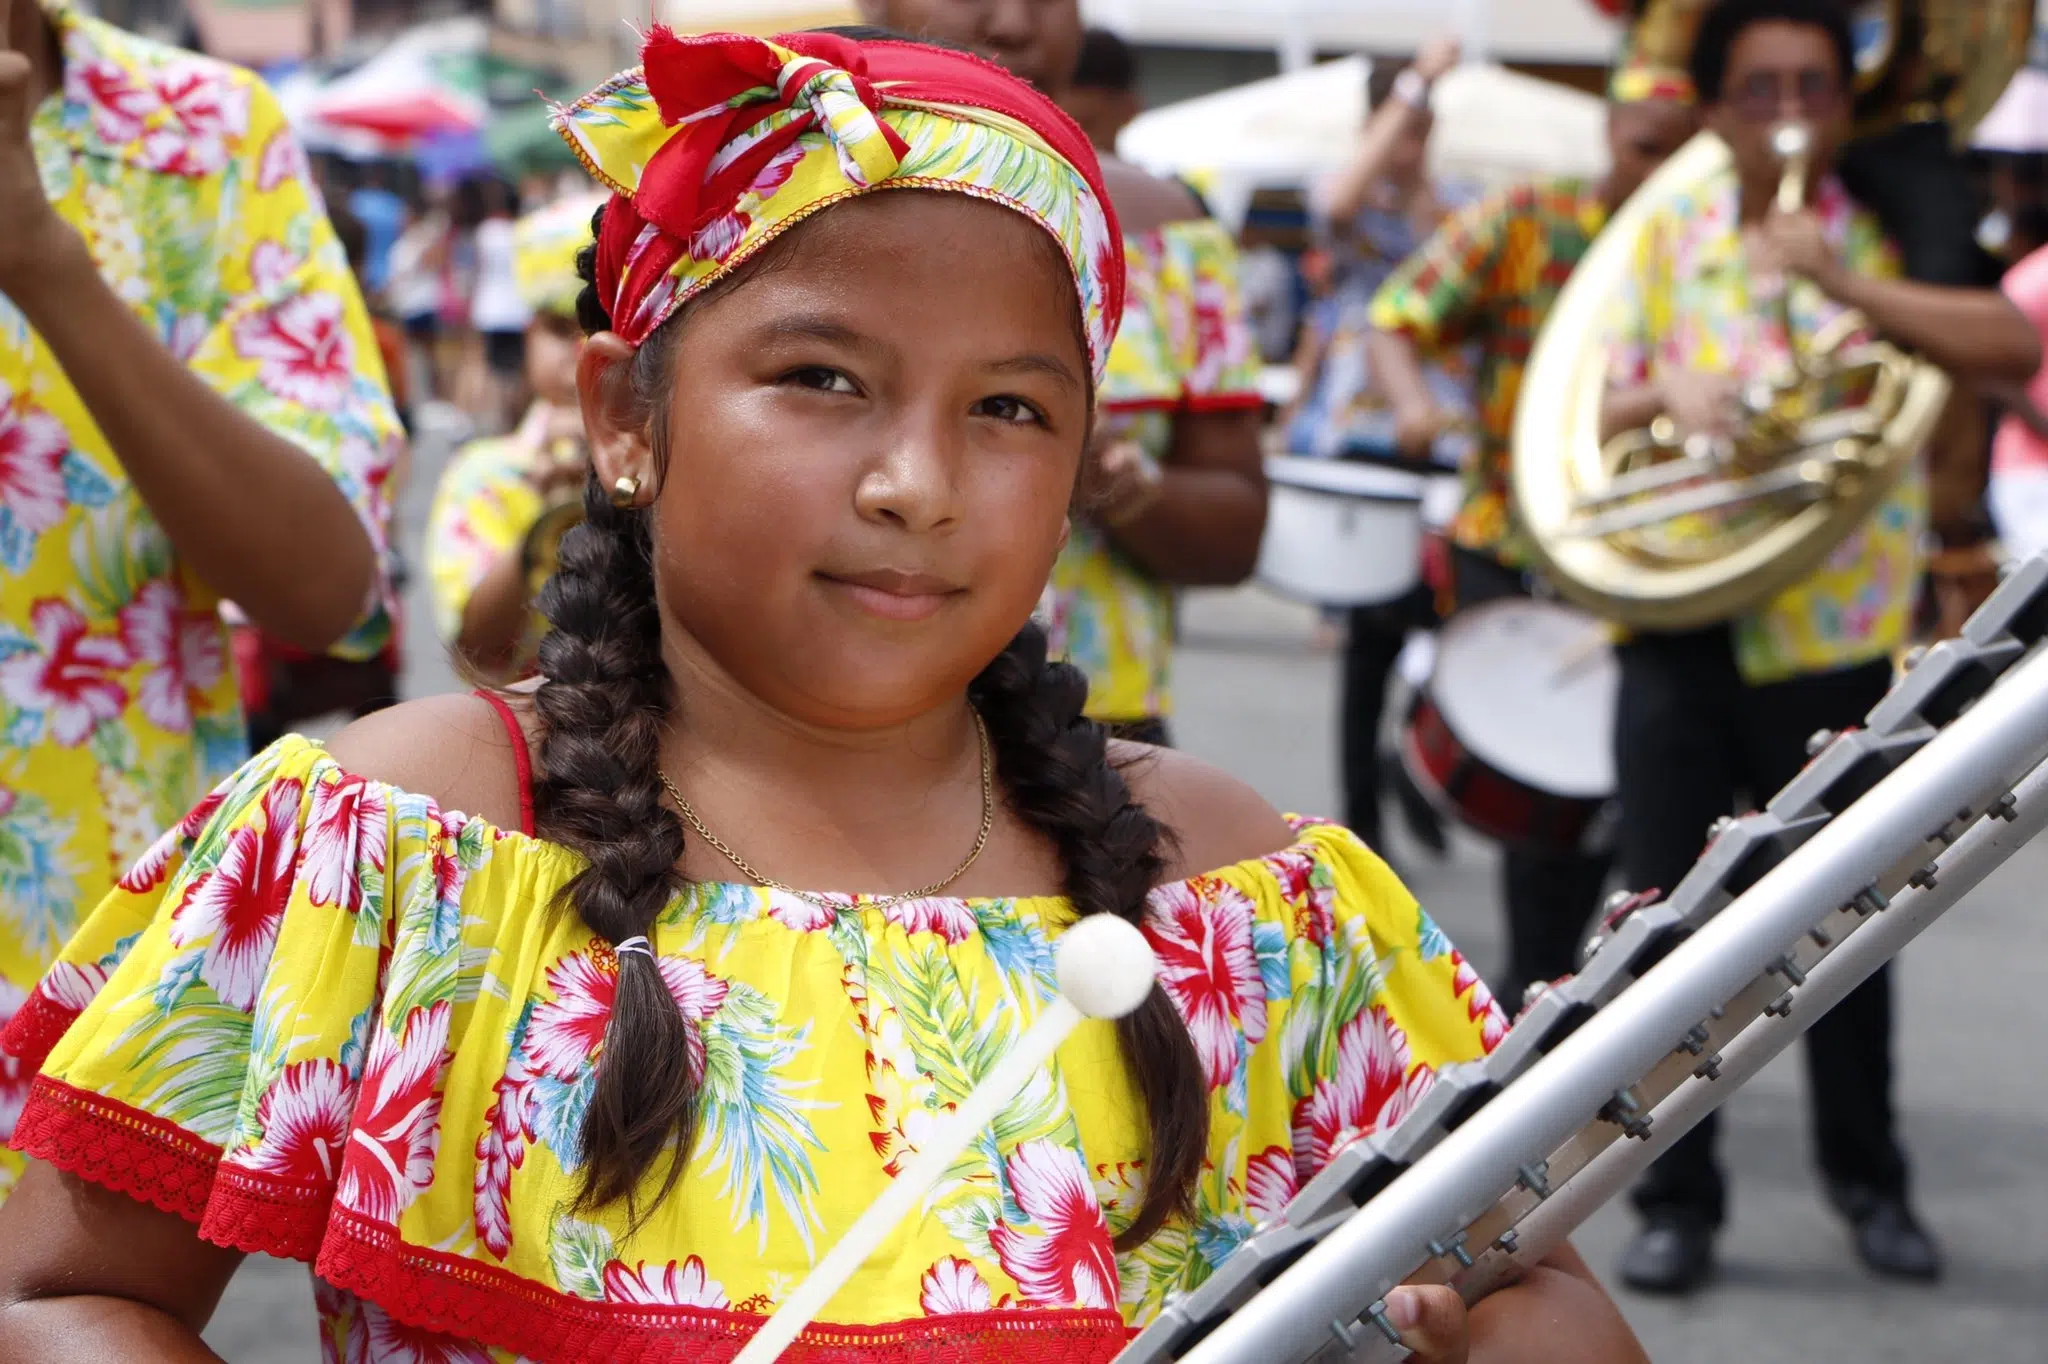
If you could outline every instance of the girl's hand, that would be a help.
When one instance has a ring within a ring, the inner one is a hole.
[[[1389,1292],[1386,1299],[1388,1317],[1401,1334],[1415,1364],[1467,1364],[1470,1346],[1467,1307],[1455,1289],[1445,1285],[1403,1285]]]

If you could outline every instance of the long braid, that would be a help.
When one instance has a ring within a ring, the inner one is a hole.
[[[1004,790],[1013,811],[1056,846],[1063,865],[1066,896],[1081,914],[1111,913],[1137,924],[1164,864],[1161,849],[1167,831],[1132,797],[1122,774],[1108,757],[1106,730],[1082,714],[1088,688],[1083,672],[1068,663],[1049,661],[1046,636],[1037,623],[1029,623],[970,686],[970,697],[988,725]],[[1188,1213],[1207,1152],[1209,1110],[1206,1083],[1187,1026],[1165,993],[1156,988],[1140,1009],[1117,1024],[1120,1050],[1145,1106],[1149,1132],[1145,1196],[1134,1220],[1116,1239],[1124,1250],[1149,1239],[1175,1212]]]
[[[653,932],[657,918],[678,889],[685,834],[678,818],[663,802],[656,763],[675,688],[661,656],[648,512],[614,508],[592,477],[585,491],[585,522],[563,539],[558,570],[540,596],[540,608],[552,627],[540,645],[536,708],[543,722],[535,800],[538,833],[581,853],[589,865],[563,890],[567,902],[592,929],[614,944]],[[702,1053],[653,959],[633,951],[617,958],[617,990],[580,1139],[584,1206],[623,1200],[632,1208],[636,1187],[666,1149],[672,1152],[656,1203],[679,1179],[695,1132],[697,1107],[693,1058]],[[594,247],[577,262],[587,285],[578,302],[580,319],[591,332],[609,326],[593,285]],[[635,361],[635,380],[665,357],[645,354]]]

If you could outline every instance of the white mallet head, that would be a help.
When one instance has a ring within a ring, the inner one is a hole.
[[[1081,918],[1058,941],[1056,952],[1056,976],[1061,993],[1081,1014],[1098,1019],[1121,1018],[1137,1009],[1151,991],[1157,972],[1157,959],[1139,928],[1114,915],[1098,913]]]

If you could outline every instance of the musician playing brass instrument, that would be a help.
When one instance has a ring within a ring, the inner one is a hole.
[[[1854,309],[1877,335],[1962,379],[2028,378],[2040,360],[2040,343],[2016,310],[1996,292],[1902,279],[1900,251],[1834,174],[1834,155],[1849,133],[1855,57],[1849,13],[1834,0],[1721,0],[1701,17],[1689,60],[1708,126],[1728,144],[1733,166],[1658,206],[1642,236],[1618,304],[1602,423],[1604,436],[1668,419],[1665,435],[1696,449],[1739,434],[1741,402],[1798,370],[1818,337]],[[1711,821],[1734,810],[1739,796],[1762,800],[1800,770],[1810,734],[1854,724],[1884,694],[1909,625],[1928,513],[1926,472],[1911,460],[1869,516],[1808,575],[1726,622],[1680,632],[1638,632],[1622,646],[1616,741],[1620,864],[1630,886],[1670,889],[1694,862]],[[1812,1029],[1807,1046],[1817,1153],[1831,1203],[1849,1220],[1863,1263],[1882,1275],[1929,1280],[1940,1273],[1939,1251],[1908,1205],[1907,1169],[1891,1110],[1891,1000],[1882,970]],[[1709,1118],[1662,1158],[1634,1195],[1648,1224],[1622,1262],[1623,1281],[1644,1291],[1689,1292],[1706,1278],[1725,1197]],[[1716,508],[1702,520],[1749,514]]]
[[[576,318],[576,253],[591,240],[590,221],[600,198],[581,195],[527,214],[514,227],[514,277],[533,318],[525,333],[525,373],[533,404],[510,435],[471,442],[456,453],[441,476],[429,516],[425,555],[437,631],[480,680],[507,681],[529,672],[545,625],[532,604],[552,568],[553,552],[563,531],[580,520],[588,458],[575,381],[582,334]]]

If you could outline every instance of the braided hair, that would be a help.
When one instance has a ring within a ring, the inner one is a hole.
[[[585,492],[586,521],[563,539],[558,570],[539,598],[551,628],[540,646],[536,707],[542,723],[535,805],[538,833],[581,853],[589,864],[563,890],[568,905],[611,944],[647,935],[680,886],[684,831],[677,815],[663,801],[657,766],[661,729],[677,696],[661,654],[648,510],[614,508],[593,477]],[[1110,913],[1136,923],[1163,866],[1164,828],[1135,800],[1109,752],[1106,730],[1083,715],[1088,683],[1077,667],[1048,659],[1046,635],[1032,622],[970,683],[969,698],[988,728],[998,778],[1012,810],[1059,851],[1066,897],[1080,914]],[[649,1208],[668,1195],[683,1172],[697,1127],[700,1047],[650,957],[628,952],[618,958],[618,987],[580,1140],[583,1207],[634,1201],[650,1175],[660,1179]],[[1119,1046],[1147,1113],[1150,1136],[1146,1193],[1133,1221],[1116,1239],[1120,1249],[1139,1244],[1191,1203],[1207,1150],[1208,1090],[1188,1030],[1165,992],[1155,989],[1138,1011],[1118,1023]],[[665,401],[680,329],[672,323],[656,331],[635,355],[630,374],[635,410],[647,415],[659,476],[666,466]],[[611,326],[595,287],[595,247],[580,253],[578,317],[587,333]]]

